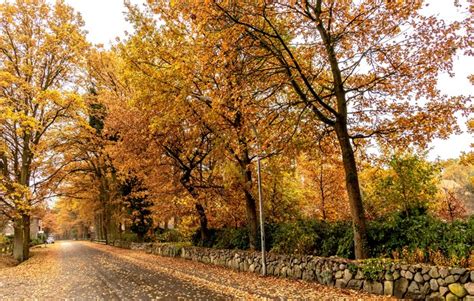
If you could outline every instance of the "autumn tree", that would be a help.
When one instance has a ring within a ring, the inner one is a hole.
[[[309,208],[313,208],[313,216],[326,221],[345,220],[348,216],[347,197],[343,181],[340,180],[344,177],[342,165],[338,157],[328,155],[327,153],[317,152],[313,152],[301,155],[298,159],[298,172],[303,178],[301,185],[305,196],[310,203],[306,205]]]
[[[205,208],[203,204],[204,196],[201,191],[212,189],[213,163],[210,157],[213,143],[212,134],[208,129],[199,125],[200,113],[179,105],[180,98],[174,98],[179,88],[160,84],[164,78],[170,79],[169,74],[163,73],[155,74],[145,73],[140,68],[136,69],[137,65],[133,57],[128,57],[132,63],[126,68],[132,68],[126,72],[133,72],[131,78],[140,78],[139,87],[144,85],[144,81],[151,84],[138,95],[130,95],[123,97],[108,94],[111,86],[102,88],[102,99],[108,98],[110,113],[106,121],[107,129],[110,133],[118,133],[119,138],[111,148],[112,158],[122,173],[132,172],[144,180],[144,184],[150,189],[151,196],[167,193],[179,195],[184,191],[194,199],[194,207],[198,217],[202,240],[206,240],[208,236],[208,223]],[[125,51],[131,51],[135,47],[131,45]],[[155,164],[157,158],[159,158],[159,164]],[[166,101],[177,100],[173,103]],[[176,186],[183,188],[178,190]],[[128,103],[133,100],[133,104]]]
[[[440,192],[438,197],[438,201],[435,212],[445,220],[452,220],[472,214],[474,206],[474,184],[473,180],[474,176],[474,165],[465,160],[465,155],[458,159],[452,159],[441,162],[441,175]]]
[[[45,232],[53,233],[58,237],[62,239],[84,239],[88,238],[90,234],[89,231],[90,227],[94,225],[93,214],[95,207],[84,199],[84,194],[78,194],[77,198],[61,198],[55,203],[54,207],[49,214],[45,216],[44,224]]]
[[[249,38],[241,39],[242,33],[240,29],[224,32],[218,31],[204,32],[187,19],[182,19],[179,9],[166,1],[151,5],[148,14],[156,13],[166,26],[157,27],[155,23],[141,26],[137,33],[143,34],[144,30],[160,32],[160,35],[141,37],[148,46],[140,47],[155,54],[155,60],[144,60],[141,54],[135,61],[134,65],[150,74],[163,73],[165,69],[172,70],[181,75],[180,88],[180,95],[184,99],[180,103],[185,108],[199,114],[199,122],[201,127],[214,136],[216,152],[225,166],[224,173],[234,172],[232,190],[233,198],[243,199],[245,208],[251,248],[256,248],[258,224],[256,200],[255,178],[253,171],[258,152],[265,157],[276,155],[288,140],[288,135],[283,134],[295,128],[284,118],[293,115],[286,110],[279,111],[274,105],[273,110],[269,109],[276,97],[274,92],[278,85],[268,87],[269,77],[261,76],[257,69],[262,65],[260,60],[246,54],[248,50],[254,48],[253,40]],[[242,46],[237,48],[232,46],[240,42]],[[162,49],[164,45],[170,49],[166,52]],[[176,85],[176,80],[170,85]]]
[[[121,183],[119,189],[122,199],[125,204],[128,215],[130,217],[131,225],[130,227],[131,231],[137,234],[139,241],[143,241],[148,232],[153,226],[153,219],[151,215],[150,207],[153,205],[149,198],[149,193],[137,177],[128,175]]]
[[[440,178],[440,169],[438,164],[429,162],[422,156],[416,154],[406,153],[392,155],[386,164],[376,167],[368,168],[363,171],[363,191],[364,201],[367,207],[369,207],[373,217],[379,217],[385,213],[396,211],[401,211],[408,215],[414,210],[420,210],[425,211],[436,202],[436,196],[439,190]]]
[[[181,11],[181,17],[195,23],[202,31],[217,30],[215,24],[219,24],[222,32],[234,31],[235,26],[244,30],[242,34],[255,40],[254,57],[264,58],[261,68],[264,74],[271,74],[279,79],[284,90],[288,92],[287,104],[295,109],[310,110],[315,125],[323,124],[332,130],[334,137],[338,142],[345,172],[346,184],[353,222],[356,258],[365,258],[368,254],[366,227],[353,144],[355,139],[372,138],[380,142],[417,143],[422,145],[436,137],[446,137],[457,129],[454,112],[466,110],[466,98],[460,97],[450,98],[440,93],[436,86],[438,72],[451,72],[453,55],[467,45],[466,38],[458,34],[460,28],[470,22],[448,24],[432,16],[426,16],[421,13],[423,1],[390,1],[380,0],[346,1],[316,0],[312,1],[259,1],[251,2],[205,1],[207,5],[197,1],[189,1],[175,7]]]
[[[466,216],[466,209],[463,200],[458,197],[455,192],[451,187],[451,189],[446,187],[447,188],[443,188],[443,192],[437,205],[437,214],[443,219],[452,222],[456,219],[463,218]]]
[[[89,202],[95,203],[98,210],[94,211],[94,217],[96,220],[96,228],[99,232],[100,238],[109,243],[111,236],[117,232],[118,228],[115,223],[115,219],[120,215],[121,206],[118,201],[118,189],[117,171],[107,150],[106,146],[117,138],[104,133],[104,122],[107,112],[107,108],[98,100],[95,92],[92,89],[89,94],[85,96],[87,107],[84,111],[88,119],[77,125],[78,134],[72,145],[77,148],[76,155],[76,164],[71,167],[71,172],[75,174],[79,174],[88,179],[85,184],[91,186],[90,189],[96,193],[89,200]],[[80,187],[77,182],[69,183]]]
[[[84,38],[83,21],[69,6],[60,1],[53,5],[48,5],[44,0],[33,0],[23,1],[19,0],[0,4],[0,172],[0,200],[2,213],[14,221],[15,234],[14,243],[14,257],[21,261],[29,257],[29,235],[30,211],[34,205],[48,197],[52,188],[50,182],[65,165],[54,160],[59,156],[56,148],[60,145],[64,133],[59,127],[73,119],[81,101],[78,95],[72,91],[68,91],[74,84],[80,64],[88,46]]]

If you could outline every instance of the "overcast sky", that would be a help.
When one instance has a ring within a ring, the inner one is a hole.
[[[125,8],[122,0],[66,0],[66,2],[75,8],[83,17],[86,24],[85,26],[88,33],[88,38],[91,43],[109,45],[115,42],[116,37],[124,37],[125,31],[132,31],[131,27],[126,21],[124,17]],[[449,95],[467,94],[474,95],[474,88],[467,79],[468,74],[473,73],[474,57],[468,57],[459,55],[454,65],[455,77],[451,78],[446,74],[441,74],[439,80],[439,86],[442,91]],[[469,151],[471,143],[474,143],[474,136],[465,132],[464,134],[451,136],[449,140],[435,140],[431,145],[432,149],[429,154],[430,160],[439,157],[443,159],[458,157],[462,151]],[[435,14],[448,21],[456,20],[462,18],[461,9],[455,7],[454,0],[430,0],[428,6],[424,10],[426,14]],[[462,128],[466,129],[465,119],[460,119],[459,121]],[[146,0],[130,0],[134,4],[142,4]]]

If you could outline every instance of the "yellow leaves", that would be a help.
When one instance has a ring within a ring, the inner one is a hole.
[[[35,103],[43,105],[49,103],[59,103],[59,105],[62,101],[62,96],[60,92],[56,90],[47,90],[45,91],[41,91],[39,92],[34,100]]]
[[[0,87],[2,88],[6,88],[11,86],[12,84],[17,83],[18,83],[18,78],[11,73],[6,71],[2,71],[4,70],[0,71]]]
[[[73,10],[61,1],[51,5],[39,0],[11,1],[0,4],[0,40],[2,69],[0,73],[0,142],[6,166],[1,165],[0,174],[6,174],[1,180],[1,193],[5,193],[11,208],[11,216],[29,212],[33,203],[41,204],[54,187],[53,182],[61,175],[62,160],[72,157],[68,155],[61,156],[58,150],[65,151],[66,142],[76,130],[70,126],[83,114],[84,107],[82,98],[76,93],[66,91],[75,88],[77,73],[88,46],[81,28],[83,23],[80,17],[74,14]],[[0,203],[5,201],[0,197]]]
[[[11,216],[16,217],[22,214],[29,213],[31,209],[30,200],[31,194],[28,187],[14,182],[11,182],[6,178],[0,175],[0,195],[3,203],[10,205],[8,206],[3,206],[5,212]]]

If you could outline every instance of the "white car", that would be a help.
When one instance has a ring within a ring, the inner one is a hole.
[[[47,244],[53,244],[55,241],[53,236],[49,236],[46,241]]]

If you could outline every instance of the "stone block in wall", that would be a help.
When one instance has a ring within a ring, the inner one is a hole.
[[[423,283],[424,281],[422,274],[420,272],[416,272],[416,274],[414,276],[414,280],[419,283]]]
[[[420,289],[423,296],[427,296],[431,291],[429,282],[425,282],[422,286],[420,283]]]
[[[464,284],[464,287],[468,294],[474,296],[474,282],[471,282]]]
[[[440,276],[439,271],[438,273],[438,268],[436,267],[432,267],[429,272],[430,273],[428,273],[431,278],[439,278]]]
[[[398,280],[401,276],[399,271],[397,270],[396,269],[393,273],[393,280]]]
[[[467,292],[463,285],[458,283],[453,283],[449,285],[448,284],[448,288],[452,294],[456,295],[457,297],[462,298],[467,295]]]
[[[445,286],[440,286],[439,289],[440,294],[443,296],[445,296],[449,291],[449,289]]]
[[[318,281],[322,284],[324,284],[330,286],[334,286],[334,282],[333,275],[331,270],[326,269],[320,273],[320,278],[319,276],[320,281]]]
[[[445,277],[444,280],[447,285],[454,283],[456,281],[453,275],[448,275],[450,276]]]
[[[456,301],[460,300],[459,297],[458,297],[455,295],[451,293],[448,293],[446,296],[446,301]]]
[[[421,292],[419,285],[415,280],[411,281],[407,289],[407,291],[405,295],[404,296],[405,299],[423,299],[424,297],[422,293]]]
[[[467,283],[469,281],[470,277],[468,270],[467,272],[466,270],[465,274],[460,277],[459,282],[463,284]]]
[[[345,271],[344,269],[343,279],[346,283],[350,281],[353,277],[353,274],[348,270],[350,269],[346,269]],[[360,279],[364,278],[362,277],[360,278],[359,279]],[[355,278],[357,279],[359,278]]]
[[[409,285],[409,281],[405,278],[400,278],[394,282],[394,295],[395,297],[400,299],[403,298],[403,297],[407,291]]]
[[[258,273],[258,269],[259,265],[258,264],[254,262],[254,263],[251,264],[249,268],[249,272],[254,272]]]
[[[429,282],[430,288],[431,290],[436,292],[437,290],[438,292],[439,287],[438,283],[436,279],[431,279]]]
[[[464,274],[467,270],[468,269],[462,268],[451,268],[450,271],[451,274],[456,275],[460,275]]]
[[[383,294],[388,296],[392,296],[394,292],[394,282],[392,281],[384,281],[383,290]]]
[[[383,293],[383,286],[381,282],[375,281],[366,280],[364,281],[363,290],[365,291],[372,294],[382,295]]]
[[[302,271],[301,266],[298,265],[294,267],[293,272],[293,278],[297,279],[301,279],[302,277]]]
[[[438,292],[434,292],[432,293],[428,296],[427,296],[426,300],[429,301],[444,301],[444,297]]]
[[[353,279],[348,282],[346,287],[350,289],[359,290],[362,288],[363,284],[364,281],[362,280]]]
[[[390,281],[394,280],[393,273],[391,271],[387,271],[386,273],[385,271],[384,279]]]
[[[254,273],[261,274],[262,270],[262,269],[261,265],[257,264],[255,268]]]
[[[440,267],[439,272],[441,278],[446,278],[449,274],[449,270],[446,268],[441,268]]]
[[[423,275],[426,274],[430,271],[430,267],[428,266],[422,266],[421,271],[421,272]]]
[[[305,270],[303,273],[302,278],[303,280],[308,281],[314,281],[315,279],[314,271],[312,270]]]
[[[347,284],[343,279],[336,279],[335,282],[335,287],[340,288],[345,288]]]

